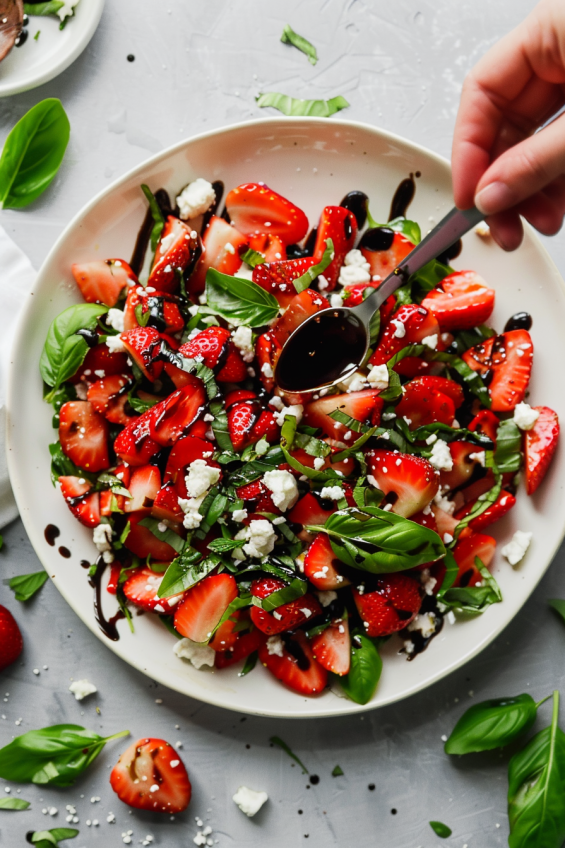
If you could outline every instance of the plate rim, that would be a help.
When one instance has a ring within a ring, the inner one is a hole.
[[[149,673],[138,663],[122,655],[117,644],[105,638],[93,619],[88,618],[77,609],[63,586],[57,581],[55,586],[73,611],[96,637],[128,665],[166,687],[203,703],[245,714],[288,719],[332,718],[358,714],[388,706],[420,693],[470,662],[499,636],[528,601],[551,565],[565,537],[565,517],[564,513],[558,539],[544,567],[538,571],[530,592],[524,597],[514,615],[508,620],[504,620],[467,652],[444,668],[433,673],[424,681],[416,682],[400,695],[391,696],[382,702],[360,705],[346,699],[340,699],[340,707],[299,713],[300,697],[297,693],[297,712],[291,714],[275,709],[252,709],[230,704],[227,695],[219,693],[208,694],[204,688],[198,695],[190,693],[158,671]],[[69,233],[102,200],[136,175],[194,142],[252,127],[292,123],[296,125],[327,125],[329,119],[311,116],[290,117],[270,116],[226,125],[191,136],[179,141],[139,163],[100,191],[73,216],[53,245],[37,272],[36,282]],[[34,306],[34,300],[30,291],[18,318],[13,336],[11,358],[6,381],[6,449],[8,470],[20,517],[35,553],[49,575],[50,569],[39,552],[42,548],[42,535],[35,525],[29,511],[24,508],[24,487],[19,485],[16,457],[12,445],[11,412],[15,395],[15,362],[14,353],[20,344],[23,331]],[[331,119],[333,126],[359,129],[420,154],[444,168],[452,169],[449,160],[432,150],[399,135],[364,122],[341,119]],[[524,226],[554,273],[561,289],[565,295],[565,281],[546,247],[529,224],[524,221]]]

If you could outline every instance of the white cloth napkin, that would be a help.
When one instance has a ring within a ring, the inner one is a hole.
[[[5,448],[6,424],[5,412],[7,371],[18,317],[35,280],[36,272],[27,257],[0,226],[0,313],[3,325],[0,335],[0,529],[18,516],[18,512],[11,488],[8,473]]]

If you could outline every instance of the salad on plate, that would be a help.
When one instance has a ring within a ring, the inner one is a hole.
[[[456,251],[428,264],[385,301],[372,324],[370,349],[362,366],[341,384],[312,393],[283,393],[275,382],[277,360],[287,339],[305,319],[324,308],[359,304],[421,240],[418,224],[401,215],[383,225],[372,220],[366,194],[351,191],[339,205],[326,205],[312,231],[302,209],[262,183],[248,183],[229,190],[221,213],[223,185],[198,178],[180,192],[173,207],[166,192],[142,186],[149,207],[130,263],[119,257],[74,264],[71,271],[85,302],[65,309],[49,328],[40,367],[59,438],[50,445],[53,481],[76,519],[91,530],[100,557],[88,570],[92,584],[114,595],[132,628],[131,607],[153,614],[175,635],[174,653],[199,668],[237,666],[242,677],[258,663],[300,695],[315,696],[334,684],[357,703],[367,703],[375,692],[381,671],[380,644],[392,637],[408,660],[413,660],[454,617],[478,615],[503,598],[490,569],[497,546],[490,527],[515,506],[519,484],[532,496],[548,468],[559,437],[558,415],[546,406],[531,407],[526,400],[534,352],[529,314],[517,312],[498,335],[489,325],[496,292],[473,270],[454,270],[449,264]],[[516,566],[530,545],[531,534],[519,530],[501,553]],[[115,620],[107,635],[119,636]]]

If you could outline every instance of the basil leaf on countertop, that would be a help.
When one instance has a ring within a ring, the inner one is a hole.
[[[297,33],[287,24],[284,27],[281,37],[281,42],[290,44],[299,50],[307,56],[311,64],[315,65],[318,61],[317,50],[307,39]]]
[[[152,251],[155,252],[165,225],[165,219],[161,209],[154,195],[146,184],[142,184],[141,188],[148,202],[151,213],[154,223],[151,232],[150,239]],[[146,316],[149,317],[149,311]]]
[[[30,802],[26,801],[23,799],[16,797],[0,797],[0,810],[4,809],[9,810],[20,811],[28,809],[30,806]]]
[[[452,756],[491,750],[504,747],[529,730],[534,724],[538,707],[543,701],[538,705],[528,693],[513,697],[492,699],[477,704],[468,709],[458,721],[444,745],[444,751]]]
[[[210,267],[206,276],[206,297],[208,307],[214,312],[222,316],[232,324],[240,326],[259,327],[270,323],[279,313],[279,305],[275,297],[260,286],[249,280],[224,274]]]
[[[77,335],[77,331],[83,329],[93,330],[97,327],[98,318],[108,312],[108,307],[100,304],[84,303],[69,307],[59,314],[51,323],[40,359],[39,367],[42,378],[48,385],[56,389],[64,382],[75,374],[82,363],[89,349],[87,343],[82,335]],[[50,402],[50,393],[44,399]]]
[[[79,834],[79,830],[72,828],[61,827],[43,831],[34,831],[29,837],[29,842],[39,848],[59,848],[59,842],[63,840],[74,838]]]
[[[64,156],[70,136],[70,123],[59,99],[49,97],[35,105],[17,122],[7,137],[0,158],[0,202],[3,208],[22,208],[30,204],[44,192],[56,176]]]
[[[308,100],[296,99],[278,92],[267,92],[261,94],[256,97],[257,105],[262,108],[267,107],[271,107],[275,108],[288,116],[306,116],[329,117],[339,111],[349,107],[349,102],[342,96],[337,96],[328,100]]]
[[[432,829],[437,836],[441,838],[447,838],[452,835],[452,830],[448,826],[441,822],[437,821],[430,821],[429,824]]]
[[[108,741],[128,735],[129,731],[124,731],[104,738],[93,732],[77,725],[62,724],[30,731],[16,738],[0,750],[0,777],[9,781],[24,783],[49,784],[60,786],[68,786],[93,762]]]
[[[509,848],[561,848],[565,837],[565,735],[558,725],[559,694],[556,690],[553,695],[553,711],[551,725],[535,735],[524,748],[513,756],[509,764],[508,812],[510,827]]]
[[[279,747],[291,758],[301,767],[303,774],[308,774],[308,771],[300,759],[295,755],[291,749],[280,737],[276,736],[272,736],[269,741],[274,745],[276,745]]]
[[[8,582],[9,588],[14,591],[16,600],[24,602],[30,599],[44,584],[48,580],[48,575],[46,571],[40,571],[40,572],[23,575],[18,575],[12,578]]]
[[[560,617],[565,624],[565,600],[557,599],[550,599],[549,604],[556,612]]]
[[[365,704],[369,702],[376,691],[382,670],[382,661],[377,648],[372,640],[362,633],[354,633],[351,639],[351,656],[350,669],[347,675],[339,678],[339,683],[348,697],[356,703]]]
[[[332,771],[331,774],[333,777],[342,776],[344,775],[344,772],[342,768],[338,765],[336,765]]]
[[[328,237],[322,258],[319,263],[312,265],[303,275],[292,281],[297,293],[300,293],[309,287],[312,282],[321,274],[326,270],[333,260],[335,256],[333,240]]]

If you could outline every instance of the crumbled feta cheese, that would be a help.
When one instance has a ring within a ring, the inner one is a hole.
[[[322,291],[326,290],[329,286],[329,284],[326,278],[321,274],[318,277],[318,288],[321,292]]]
[[[320,496],[323,499],[337,500],[336,501],[340,500],[344,497],[344,493],[343,489],[339,486],[326,486],[321,489]]]
[[[432,453],[428,460],[433,467],[440,471],[442,470],[451,471],[453,467],[453,461],[448,443],[441,439],[437,439],[432,446]]]
[[[185,528],[190,530],[198,528],[201,522],[203,517],[199,511],[199,509],[205,498],[205,494],[204,494],[197,498],[179,498],[178,501],[180,507],[184,514],[183,525]]]
[[[211,183],[202,178],[198,178],[187,185],[176,198],[176,202],[179,208],[180,216],[183,220],[188,220],[206,212],[214,202],[216,198],[214,189]]]
[[[480,237],[484,239],[488,239],[491,234],[489,225],[485,221],[481,221],[475,226],[474,230],[476,234]]]
[[[188,494],[192,498],[197,498],[206,493],[210,487],[216,484],[220,477],[220,469],[208,465],[204,459],[198,459],[189,464],[189,472],[185,477],[185,481]]]
[[[522,402],[516,405],[514,412],[513,420],[520,429],[527,431],[532,430],[539,416],[539,412],[531,407],[528,403]]]
[[[427,346],[434,351],[437,347],[438,341],[438,333],[427,336],[422,339],[422,344]]]
[[[274,374],[273,369],[270,363],[266,362],[265,361],[261,367],[261,373],[268,379],[269,379],[273,378]]]
[[[200,669],[203,665],[214,666],[215,658],[215,651],[207,645],[201,645],[187,638],[182,638],[176,642],[173,647],[173,651],[176,656],[180,658],[189,660],[195,668]]]
[[[476,461],[483,467],[485,466],[485,450],[481,451],[470,453],[468,459]]]
[[[343,304],[343,299],[341,294],[335,293],[330,294],[330,306],[334,308],[340,308]]]
[[[120,333],[124,332],[124,313],[122,310],[114,308],[110,308],[106,314],[106,320],[109,326],[116,330]]]
[[[239,350],[245,362],[251,362],[254,357],[254,349],[252,337],[252,331],[250,327],[240,326],[232,334],[231,338],[233,343]]]
[[[97,687],[86,679],[73,681],[69,687],[69,690],[74,696],[77,701],[83,700],[86,697],[97,692]]]
[[[106,345],[111,353],[125,352],[126,348],[119,334],[111,336],[110,335],[106,337]]]
[[[406,330],[405,325],[400,319],[392,319],[391,323],[395,326],[395,331],[393,336],[400,339],[404,338],[406,334]]]
[[[111,551],[112,549],[111,541],[113,533],[112,528],[110,524],[101,523],[93,529],[93,541],[95,545],[100,552]]]
[[[248,517],[248,513],[247,509],[239,509],[233,511],[232,516],[233,520],[237,522],[237,523],[241,523]]]
[[[274,395],[269,401],[269,405],[275,408],[279,412],[284,409],[284,403],[281,397]]]
[[[74,14],[74,9],[78,4],[79,0],[63,0],[63,5],[57,10],[57,14],[62,22],[63,21]]]
[[[436,506],[448,514],[453,515],[455,508],[455,502],[442,495],[439,491],[435,496],[433,501]]]
[[[173,230],[165,236],[160,238],[159,247],[159,252],[161,256],[164,256],[174,243],[176,238],[175,230]]]
[[[261,808],[268,799],[267,793],[262,791],[255,791],[244,786],[240,786],[236,793],[234,794],[233,799],[241,811],[249,817],[254,816]]]
[[[432,612],[426,612],[428,613],[418,614],[416,617],[408,626],[408,631],[420,631],[423,637],[424,638],[428,638],[434,635],[436,628],[436,621],[437,623],[436,615]]]
[[[269,655],[275,655],[283,658],[284,644],[280,636],[276,635],[268,638],[266,644],[267,650]]]
[[[279,427],[284,426],[284,419],[286,415],[296,417],[297,427],[302,419],[304,408],[302,404],[296,404],[286,407],[283,405],[281,410],[274,416]],[[274,406],[273,402],[274,398],[271,398],[270,404]]]
[[[365,263],[368,267],[366,268],[354,265],[343,265],[340,270],[338,281],[342,286],[349,286],[372,281],[368,263]]]
[[[325,458],[323,457],[315,457],[313,462],[314,468],[317,471],[321,470],[324,466],[325,462]]]
[[[78,400],[87,400],[88,391],[88,387],[82,382],[78,382],[75,386],[75,390]]]
[[[270,446],[266,439],[263,436],[255,445],[255,451],[258,456],[262,456],[268,452]]]
[[[437,439],[438,438],[436,434],[432,433],[426,439],[426,444],[430,445],[434,443]]]
[[[454,538],[452,534],[448,532],[447,532],[443,534],[443,540],[444,544],[449,544],[453,541],[453,537]]]
[[[386,364],[373,366],[367,376],[367,381],[370,387],[375,389],[381,391],[387,388],[389,384],[389,372]]]
[[[252,520],[246,528],[236,535],[236,539],[243,538],[247,540],[247,544],[243,545],[243,550],[246,555],[253,558],[262,558],[272,552],[277,537],[272,525],[268,520],[264,519]]]
[[[322,607],[326,607],[330,605],[338,597],[336,592],[331,590],[326,591],[321,591],[315,592]]]
[[[516,531],[513,536],[512,540],[502,548],[501,553],[508,561],[513,566],[517,564],[521,561],[529,547],[531,542],[532,536],[532,532]]]
[[[262,479],[262,481],[272,494],[272,499],[275,505],[283,512],[284,512],[295,504],[298,499],[299,493],[294,475],[287,471],[277,469],[265,473]]]

